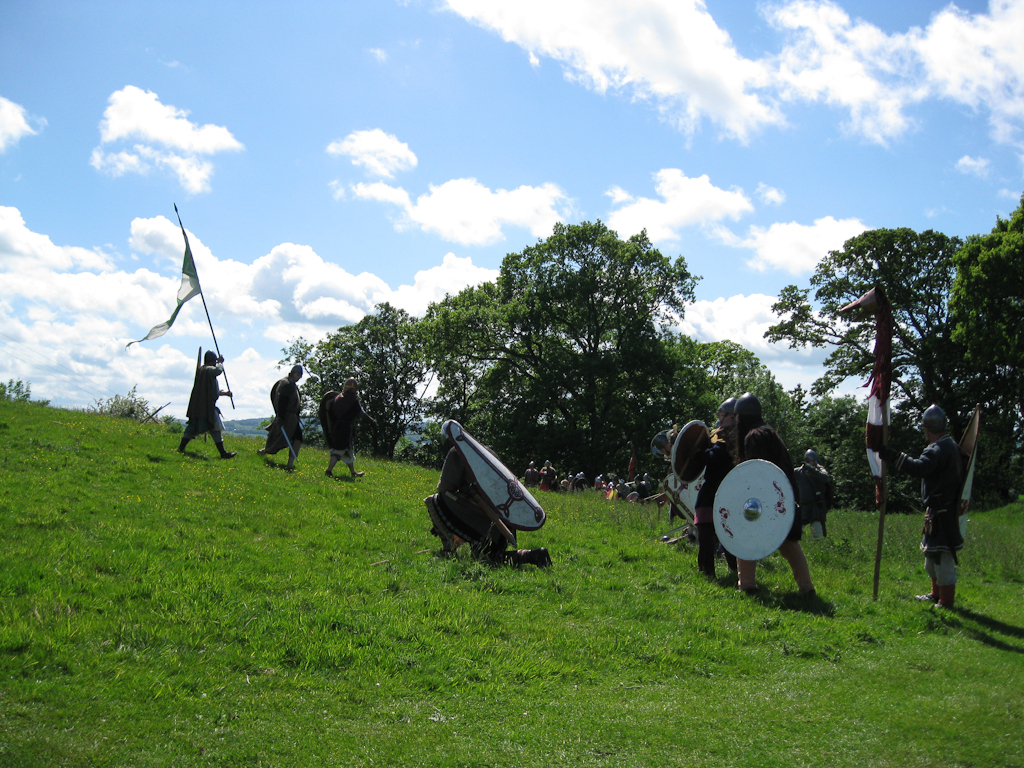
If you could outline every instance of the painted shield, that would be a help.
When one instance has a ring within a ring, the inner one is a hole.
[[[775,465],[765,460],[751,459],[736,466],[726,475],[715,496],[714,515],[715,530],[723,546],[736,557],[746,560],[758,560],[771,554],[782,544],[793,525],[796,504],[792,486],[783,471]]]
[[[696,499],[700,489],[703,485],[704,479],[703,472],[695,481],[687,483],[680,480],[673,472],[667,476],[663,482],[664,489],[679,509],[683,512],[689,523],[694,523]]]
[[[966,471],[958,508],[958,518],[961,535],[966,537],[966,532],[968,520],[968,511],[972,491],[975,468],[978,437],[980,426],[980,405],[977,405],[971,420],[959,444],[961,453],[965,460]]]
[[[672,448],[671,460],[674,472],[682,482],[693,482],[700,476],[701,470],[695,471],[693,467],[696,454],[705,450],[711,446],[710,434],[706,425],[702,421],[694,420],[686,424],[680,431]]]
[[[534,498],[513,473],[503,465],[494,453],[473,438],[454,419],[442,423],[441,432],[453,442],[481,493],[483,501],[511,528],[528,531],[541,528],[546,520],[544,511]]]

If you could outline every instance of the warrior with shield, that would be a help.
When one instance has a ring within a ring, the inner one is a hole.
[[[361,477],[366,473],[355,471],[354,429],[355,421],[364,416],[374,421],[372,417],[364,410],[358,395],[357,379],[351,377],[345,380],[342,394],[331,390],[321,398],[318,414],[326,441],[330,451],[329,465],[325,473],[327,477],[334,478],[333,469],[340,460],[348,466],[352,478]]]
[[[790,498],[795,497],[796,488],[793,464],[788,449],[776,431],[763,421],[761,404],[755,395],[748,392],[737,399],[734,410],[736,421],[730,448],[735,465],[753,459],[760,459],[772,463],[783,472],[790,486],[789,491]],[[789,564],[801,595],[813,595],[815,591],[806,558],[800,544],[802,526],[800,517],[794,514],[792,525],[777,550]],[[756,560],[747,560],[737,557],[739,590],[749,593],[757,593]]]
[[[878,452],[891,468],[922,479],[922,499],[926,509],[920,547],[925,555],[925,567],[933,585],[931,593],[917,596],[918,600],[934,602],[943,607],[953,608],[957,575],[957,552],[963,548],[964,541],[958,519],[958,507],[964,476],[964,470],[960,448],[947,431],[947,419],[943,410],[933,403],[923,414],[921,427],[929,444],[919,458],[915,459],[886,445],[881,445]]]
[[[432,524],[431,533],[441,540],[443,554],[452,554],[462,543],[469,543],[474,556],[497,565],[507,563],[517,566],[528,564],[544,567],[552,565],[547,548],[517,549],[516,530],[538,530],[545,521],[544,512],[529,492],[492,452],[465,432],[457,422],[447,420],[441,427],[451,446],[444,461],[436,493],[423,499]],[[509,544],[513,551],[506,551]]]
[[[732,468],[733,462],[728,446],[728,437],[734,427],[736,398],[728,398],[718,408],[716,426],[709,435],[710,446],[703,442],[695,445],[682,470],[682,480],[694,479],[704,472],[704,479],[696,499],[694,513],[698,547],[697,562],[699,571],[709,578],[715,578],[715,561],[719,545],[719,541],[714,529],[713,512],[715,495],[722,481]],[[737,559],[726,551],[726,561],[730,570],[737,571]]]
[[[256,452],[261,455],[272,455],[287,447],[289,454],[286,469],[294,469],[294,463],[301,448],[303,435],[300,421],[301,399],[297,383],[304,373],[301,365],[295,365],[286,377],[276,382],[271,389],[270,398],[276,415],[268,430],[266,446]]]

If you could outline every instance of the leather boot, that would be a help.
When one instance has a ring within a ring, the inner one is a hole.
[[[180,453],[184,453],[187,445],[191,440],[188,438],[182,438],[182,439],[177,450]]]
[[[947,608],[953,608],[955,600],[955,584],[943,586],[938,587],[939,594],[937,603],[940,607]]]
[[[228,459],[232,458],[237,455],[236,452],[229,452],[225,450],[223,442],[218,442],[216,445],[220,453],[220,458],[224,459]]]

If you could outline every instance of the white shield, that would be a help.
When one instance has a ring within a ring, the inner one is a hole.
[[[487,503],[491,508],[509,527],[527,531],[539,529],[544,524],[546,517],[544,511],[534,498],[513,473],[504,466],[494,453],[474,439],[455,420],[448,420],[441,425],[442,434],[451,439]]]
[[[784,472],[771,462],[753,458],[741,463],[730,471],[722,482],[715,496],[714,521],[716,533],[724,547],[737,558],[748,560],[758,560],[772,553],[782,544],[793,525],[796,504],[792,487]]]
[[[664,479],[664,488],[675,504],[684,514],[689,523],[694,523],[696,502],[697,496],[704,482],[704,476],[703,471],[697,479],[689,483],[681,481],[673,472]]]

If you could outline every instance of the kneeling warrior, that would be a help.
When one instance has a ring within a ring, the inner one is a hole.
[[[492,510],[459,450],[452,445],[445,459],[435,494],[423,499],[432,523],[431,533],[442,541],[442,553],[451,554],[463,543],[469,543],[474,556],[497,565],[506,563],[516,566],[528,564],[544,567],[552,565],[547,548],[506,550],[508,544],[517,547],[516,533],[515,529]],[[490,454],[491,461],[497,458]]]

